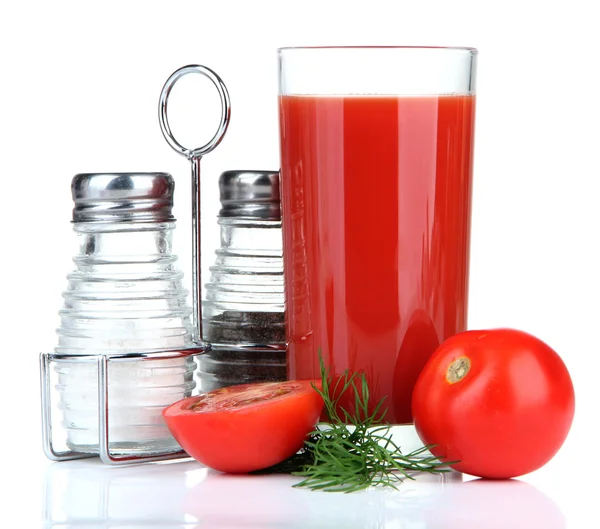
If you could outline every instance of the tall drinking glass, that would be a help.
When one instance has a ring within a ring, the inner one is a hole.
[[[475,99],[476,50],[468,48],[371,47],[330,47],[326,48],[284,48],[279,50],[279,90],[282,204],[289,378],[296,379],[319,378],[319,352],[335,376],[346,369],[367,374],[373,405],[385,396],[386,420],[392,424],[412,424],[411,395],[416,380],[427,359],[444,339],[466,329],[468,284]]]

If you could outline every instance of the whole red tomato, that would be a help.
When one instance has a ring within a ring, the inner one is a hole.
[[[299,450],[307,436],[314,428],[324,404],[322,398],[312,386],[310,380],[239,385],[215,390],[202,395],[182,399],[163,410],[163,416],[172,434],[184,450],[192,457],[209,467],[223,472],[244,473],[266,468],[287,459]]]
[[[413,393],[412,408],[416,430],[424,444],[437,444],[431,451],[437,457],[447,461],[461,461],[450,466],[461,472],[485,478],[511,478],[531,472],[541,467],[555,455],[565,440],[571,426],[574,414],[574,391],[572,381],[565,365],[557,353],[542,341],[527,333],[511,329],[494,329],[459,333],[442,343],[429,360],[417,380]]]

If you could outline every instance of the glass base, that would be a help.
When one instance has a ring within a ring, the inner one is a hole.
[[[417,434],[414,424],[405,424],[403,425],[393,425],[390,430],[392,436],[392,440],[401,450],[404,455],[408,454],[416,450],[423,448],[424,444]],[[417,478],[442,483],[459,482],[463,482],[463,474],[449,467],[447,472],[434,474],[424,473],[419,473]],[[416,457],[423,458],[432,456],[430,450],[426,450]]]
[[[419,437],[416,431],[414,424],[405,424],[401,425],[392,425],[390,431],[392,437],[392,441],[400,448],[403,454],[407,454],[418,449],[422,448],[424,444]],[[429,451],[425,451],[422,455],[423,458],[428,457],[432,455]]]
[[[391,425],[389,432],[386,436],[391,435],[391,439],[400,449],[404,455],[423,448],[424,444],[420,439],[413,424],[405,424],[401,425]],[[432,455],[430,451],[426,450],[419,456],[423,458],[431,457]],[[328,426],[326,422],[320,424],[320,429],[327,430]],[[354,430],[354,426],[350,424],[346,424],[348,430],[352,431]],[[375,426],[371,428],[379,428]]]

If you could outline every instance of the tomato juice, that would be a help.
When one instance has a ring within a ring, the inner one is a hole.
[[[289,379],[319,379],[319,351],[335,376],[347,369],[367,374],[373,405],[385,396],[386,420],[393,424],[411,423],[411,393],[419,372],[441,341],[466,329],[475,97],[471,95],[414,96],[280,96],[281,169],[288,356]]]

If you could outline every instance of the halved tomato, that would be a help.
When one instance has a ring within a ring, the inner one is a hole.
[[[266,468],[285,460],[298,451],[309,433],[314,429],[323,407],[323,400],[308,380],[239,385],[215,390],[205,394],[180,400],[163,410],[163,416],[173,436],[188,454],[208,467],[224,472],[245,473]]]

